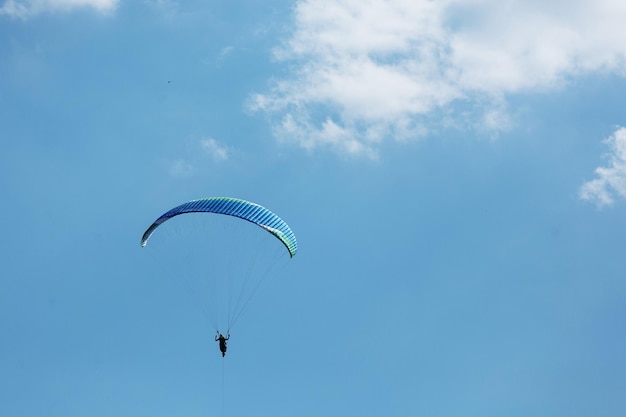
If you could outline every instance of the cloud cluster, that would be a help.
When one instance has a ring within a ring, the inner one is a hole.
[[[5,0],[4,4],[0,7],[0,15],[6,15],[15,18],[26,19],[39,14],[57,12],[67,12],[79,8],[91,8],[100,13],[106,14],[114,11],[118,4],[119,0]]]
[[[276,59],[293,64],[295,75],[277,80],[269,91],[251,96],[250,108],[271,115],[278,137],[293,141],[308,149],[328,147],[342,153],[373,156],[381,142],[391,137],[402,141],[421,135],[438,113],[450,114],[458,103],[465,109],[454,117],[470,113],[474,125],[495,130],[508,128],[510,121],[502,111],[507,95],[557,88],[576,75],[599,71],[624,73],[626,69],[626,32],[622,29],[626,16],[626,3],[613,0],[555,0],[548,2],[539,0],[336,0],[300,0],[294,10],[295,30],[282,46],[275,51]]]
[[[581,188],[579,192],[580,198],[586,200],[594,202],[600,207],[613,205],[615,195],[626,198],[626,128],[620,126],[611,136],[603,142],[610,147],[610,152],[607,156],[609,164],[605,167],[600,167],[596,168],[595,172],[598,178],[585,183]]]

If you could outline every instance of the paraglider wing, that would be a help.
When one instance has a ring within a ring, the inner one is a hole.
[[[279,239],[286,247],[291,257],[295,256],[297,249],[297,243],[295,235],[287,224],[278,216],[266,208],[255,203],[240,199],[227,197],[215,197],[190,201],[180,205],[170,210],[158,218],[145,232],[141,240],[141,246],[145,247],[150,237],[157,227],[171,218],[181,214],[199,212],[220,214],[232,216],[240,218],[255,224],[269,232]]]

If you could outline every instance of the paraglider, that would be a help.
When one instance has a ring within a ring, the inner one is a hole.
[[[172,218],[191,213],[202,213],[211,216],[222,215],[234,218],[238,228],[247,228],[246,224],[250,223],[264,230],[258,231],[256,227],[254,233],[268,236],[264,231],[274,236],[285,247],[281,250],[281,255],[285,253],[285,249],[290,258],[296,255],[298,247],[295,235],[287,223],[271,211],[261,205],[248,201],[236,198],[224,197],[214,197],[189,201],[173,208],[156,219],[147,229],[142,236],[140,244],[145,247],[157,228]],[[264,268],[256,271],[250,267],[246,267],[244,272],[236,272],[235,275],[254,274],[261,276],[255,284],[248,285],[246,278],[241,281],[250,288],[245,295],[240,294],[236,296],[232,296],[231,282],[227,282],[229,288],[227,296],[212,295],[218,298],[225,298],[232,297],[226,302],[231,309],[231,304],[237,306],[225,324],[214,322],[216,332],[215,341],[219,341],[219,347],[223,358],[226,354],[227,342],[230,337],[230,330],[267,273],[269,268]],[[192,260],[203,261],[211,265],[219,261],[224,257],[233,257],[232,266],[228,268],[233,269],[246,262],[246,252],[238,249],[233,250],[224,248],[226,244],[216,238],[230,237],[230,230],[204,234],[203,228],[194,228],[194,232],[201,233],[202,242],[211,242],[211,250],[204,250],[198,254],[194,254]],[[229,277],[223,277],[221,271],[216,273],[204,271],[199,274],[205,280],[216,280],[221,279],[225,281],[241,279],[239,276]],[[253,246],[277,246],[279,250],[281,245],[274,245],[271,237],[268,244],[264,240],[262,244],[248,243]],[[259,258],[263,260],[264,256],[256,253],[249,258]],[[220,249],[226,251],[224,255],[219,255],[217,251],[212,249]],[[222,331],[226,330],[226,338],[219,330],[222,325]],[[235,241],[247,238],[231,237]],[[266,257],[268,262],[274,262],[270,257]],[[185,279],[187,274],[181,274]],[[216,293],[212,290],[206,293]]]
[[[170,210],[158,218],[144,233],[141,240],[141,246],[145,247],[150,237],[157,227],[166,221],[181,214],[197,212],[223,214],[237,217],[253,223],[263,228],[277,237],[286,247],[289,252],[291,257],[295,256],[297,249],[297,243],[295,235],[287,224],[279,217],[269,210],[255,203],[240,199],[223,197],[210,198],[195,200],[182,204]]]

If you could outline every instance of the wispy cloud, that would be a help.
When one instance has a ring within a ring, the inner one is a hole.
[[[295,9],[293,34],[275,52],[276,59],[294,63],[294,76],[276,80],[272,90],[251,96],[249,103],[252,110],[267,112],[273,119],[277,136],[292,141],[294,131],[299,133],[293,140],[304,148],[330,147],[339,152],[372,156],[383,141],[391,137],[402,140],[422,135],[438,111],[445,110],[448,115],[457,103],[463,103],[465,113],[470,105],[478,126],[496,131],[509,128],[512,122],[503,110],[507,95],[558,88],[574,76],[595,71],[626,72],[626,32],[622,29],[626,16],[626,3],[611,0],[525,1],[472,0],[300,0]],[[336,134],[332,140],[323,135],[330,125]]]
[[[107,14],[113,12],[117,7],[119,0],[6,0],[0,8],[0,15],[6,15],[15,18],[26,19],[39,14],[57,12],[66,12],[81,8],[90,8],[95,10],[100,13]]]
[[[595,172],[598,178],[585,183],[580,189],[579,194],[581,199],[594,202],[600,207],[613,205],[616,196],[626,198],[626,128],[620,126],[611,136],[603,141],[610,147],[610,152],[607,156],[608,160],[608,165],[604,167],[600,167],[596,168]]]
[[[180,158],[175,160],[170,163],[169,172],[171,176],[185,178],[189,177],[193,174],[194,170],[193,166],[187,161],[184,159]]]
[[[233,52],[234,48],[233,46],[229,45],[228,45],[221,50],[217,58],[218,62],[222,62],[223,61]]]
[[[226,147],[219,144],[219,142],[212,138],[207,139],[200,140],[200,145],[203,150],[211,157],[216,160],[227,160],[229,157],[229,151]]]
[[[178,0],[144,0],[147,4],[153,7],[160,12],[163,17],[167,18],[174,18],[179,12],[180,6]]]
[[[169,164],[169,172],[172,176],[186,178],[194,175],[199,171],[198,166],[202,166],[204,171],[209,160],[213,161],[216,164],[229,160],[231,156],[231,150],[212,137],[194,141],[188,148],[185,156],[174,159]]]

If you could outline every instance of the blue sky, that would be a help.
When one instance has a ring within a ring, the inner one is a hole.
[[[0,3],[0,246],[0,415],[21,416],[391,415],[406,416],[622,416],[626,406],[626,299],[626,116],[624,101],[626,94],[626,8],[621,1],[483,1],[321,0],[242,2],[84,0],[6,0]],[[234,329],[225,361],[219,355],[212,328],[179,279],[199,275],[193,262],[173,272],[139,240],[146,227],[165,210],[188,200],[211,196],[241,197],[265,205],[288,222],[298,237],[299,254],[264,281]]]

